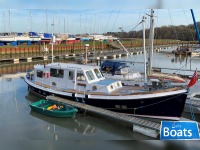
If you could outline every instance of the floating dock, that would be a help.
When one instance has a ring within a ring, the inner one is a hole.
[[[74,101],[68,100],[63,98],[52,96],[47,96],[46,99],[57,101],[69,104],[69,105],[73,105],[75,107],[83,109],[89,112],[90,112],[104,116],[109,117],[109,118],[117,120],[122,121],[125,123],[132,124],[133,126],[133,131],[137,132],[150,137],[157,138],[159,134],[160,130],[160,126],[161,124],[159,123],[147,120],[132,116],[127,115],[122,113],[119,113],[93,106],[82,103],[81,103]]]
[[[185,105],[184,111],[186,112],[190,112],[191,114],[191,110],[192,111],[197,114],[200,114],[200,99],[199,98],[191,97],[189,98],[187,98]]]

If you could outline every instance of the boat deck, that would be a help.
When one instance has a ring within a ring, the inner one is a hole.
[[[81,91],[73,89],[65,89],[55,88],[54,86],[54,90],[65,92],[72,93],[82,94],[91,95],[101,95],[112,96],[116,96],[133,95],[138,95],[142,93],[143,94],[154,94],[164,92],[169,92],[183,89],[183,87],[165,88],[167,89],[161,88],[163,89],[153,89],[149,90],[149,88],[145,90],[144,87],[136,86],[124,86],[119,89],[115,91],[108,93],[92,91]],[[45,88],[52,88],[50,87],[52,86],[46,85],[38,82],[34,83]]]
[[[157,138],[158,134],[159,136],[160,126],[162,124],[151,121],[143,119],[137,117],[131,116],[121,113],[114,112],[112,111],[97,107],[89,105],[88,105],[81,103],[69,100],[58,97],[52,96],[47,96],[46,99],[57,101],[61,102],[66,103],[75,107],[83,109],[90,112],[94,113],[114,119],[127,123],[132,124],[134,128],[134,126],[142,127],[143,132],[144,130],[149,132],[149,135],[147,135],[146,131],[144,134],[142,131],[136,131],[148,136],[152,137]]]

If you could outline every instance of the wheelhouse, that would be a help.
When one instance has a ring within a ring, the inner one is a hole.
[[[121,87],[122,87],[121,83],[120,81],[105,79],[101,72],[97,66],[89,66],[73,64],[69,64],[69,65],[62,63],[52,63],[54,64],[44,65],[38,65],[34,66],[34,79],[36,84],[41,84],[54,89],[56,88],[58,89],[65,90],[72,89],[70,90],[91,91],[95,91],[97,90],[102,92],[106,92],[108,93],[113,91]]]

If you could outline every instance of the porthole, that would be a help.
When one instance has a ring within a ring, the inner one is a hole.
[[[111,85],[110,88],[113,89],[113,85]]]
[[[97,89],[96,85],[95,87],[94,85],[92,88],[93,91],[96,91]]]
[[[52,86],[56,86],[56,83],[54,82],[52,82]]]

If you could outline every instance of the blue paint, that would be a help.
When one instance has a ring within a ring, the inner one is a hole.
[[[160,139],[163,140],[184,140],[199,139],[199,131],[197,122],[193,121],[162,121],[161,126],[160,135]]]
[[[194,25],[196,32],[199,43],[200,43],[200,36],[198,26],[196,22],[196,20],[194,14],[193,9],[191,9],[192,18],[193,18]]]

